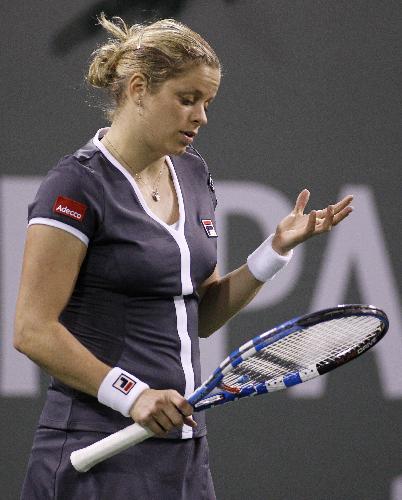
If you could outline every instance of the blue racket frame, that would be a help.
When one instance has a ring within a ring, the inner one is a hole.
[[[323,374],[361,355],[378,342],[385,334],[388,328],[388,320],[386,314],[373,306],[353,305],[344,305],[296,318],[257,336],[231,353],[202,385],[191,395],[187,399],[189,403],[193,405],[195,411],[199,411],[249,396],[257,395],[289,387]],[[315,357],[310,358],[312,363],[299,371],[294,371],[283,374],[279,370],[276,376],[264,382],[248,383],[250,379],[248,375],[235,374],[235,386],[222,384],[225,374],[229,374],[232,369],[237,367],[245,360],[272,344],[286,337],[301,328],[312,326],[331,319],[344,318],[349,316],[368,316],[375,317],[380,320],[379,326],[369,330],[363,341],[351,347],[347,343],[338,357],[321,360],[315,365]],[[87,447],[73,452],[70,458],[75,469],[81,472],[85,472],[98,463],[126,449],[147,439],[153,435],[152,431],[135,423]]]
[[[246,359],[242,356],[250,351],[258,352],[270,345],[302,328],[310,327],[319,323],[335,319],[353,316],[370,316],[375,317],[381,321],[379,326],[367,340],[354,346],[338,357],[325,359],[316,364],[314,369],[311,369],[311,374],[304,372],[294,371],[282,376],[283,387],[291,387],[309,379],[327,373],[335,368],[356,358],[378,343],[388,330],[389,322],[386,313],[374,306],[357,304],[349,304],[326,309],[313,313],[294,318],[266,332],[255,337],[231,353],[196,391],[187,398],[188,402],[194,407],[194,411],[200,411],[249,396],[264,394],[278,389],[277,387],[269,388],[266,383],[261,383],[246,385],[237,392],[231,392],[219,387],[227,371],[240,365]]]

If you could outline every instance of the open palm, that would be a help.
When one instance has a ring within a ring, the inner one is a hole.
[[[300,243],[315,235],[330,231],[335,226],[348,216],[353,210],[350,204],[353,199],[352,195],[347,196],[337,203],[321,210],[312,210],[309,214],[305,214],[304,211],[310,196],[310,192],[305,188],[298,196],[294,208],[291,213],[282,220],[277,226],[275,235],[272,241],[272,246],[274,250],[283,255]]]

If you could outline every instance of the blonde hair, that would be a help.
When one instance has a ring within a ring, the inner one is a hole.
[[[162,83],[183,73],[194,65],[204,64],[221,70],[220,61],[211,46],[198,34],[185,25],[173,19],[164,19],[148,24],[136,24],[130,27],[119,17],[115,17],[108,21],[103,12],[99,18],[99,24],[112,35],[108,42],[93,52],[91,61],[87,76],[88,83],[95,87],[105,89],[112,101],[111,106],[107,111],[108,118],[112,120],[115,113],[124,100],[124,90],[128,79],[136,72],[140,72],[146,77],[150,91],[155,92]]]

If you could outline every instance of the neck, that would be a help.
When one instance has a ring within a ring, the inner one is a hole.
[[[140,134],[137,135],[130,127],[124,126],[117,118],[111,126],[104,138],[104,144],[110,151],[113,156],[117,156],[117,160],[134,175],[139,175],[153,178],[157,175],[165,161],[165,156],[157,153],[149,148],[141,138]]]

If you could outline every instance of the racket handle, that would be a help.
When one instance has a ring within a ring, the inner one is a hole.
[[[154,435],[152,431],[135,423],[115,433],[84,448],[72,452],[70,456],[70,460],[74,468],[79,472],[86,472],[99,462],[111,457],[120,452],[145,440]]]

